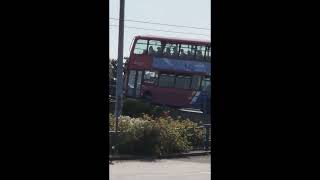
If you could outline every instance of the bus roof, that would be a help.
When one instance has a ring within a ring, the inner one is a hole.
[[[201,44],[211,44],[211,42],[207,40],[208,41],[204,40],[187,39],[177,38],[165,37],[159,36],[143,35],[145,36],[138,35],[140,36],[135,36],[135,38],[142,39],[154,40],[165,41],[183,43]]]

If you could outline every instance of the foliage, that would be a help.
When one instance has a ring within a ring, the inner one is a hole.
[[[124,154],[135,154],[154,155],[176,153],[189,151],[194,146],[199,146],[203,145],[203,141],[204,135],[203,129],[199,128],[197,124],[192,122],[189,120],[173,119],[169,116],[163,116],[156,118],[146,115],[141,116],[143,117],[135,118],[131,118],[127,116],[121,116],[119,119],[119,131],[121,132],[119,138],[117,142],[118,152]],[[109,130],[115,130],[115,120],[114,116],[110,114],[109,117]]]

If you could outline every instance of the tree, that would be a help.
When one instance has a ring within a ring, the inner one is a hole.
[[[111,67],[110,71],[112,78],[117,78],[117,60],[115,59],[111,59],[110,62],[110,69]]]
[[[108,62],[109,66],[109,71],[108,69],[109,73],[108,72],[109,75],[109,82],[115,77],[112,71],[113,70],[112,63],[111,64],[112,60],[110,58],[109,60],[109,64]]]
[[[113,83],[115,83],[117,76],[117,60],[115,59],[109,59],[109,81]],[[123,69],[125,72],[125,66],[126,66],[124,62],[123,64]]]

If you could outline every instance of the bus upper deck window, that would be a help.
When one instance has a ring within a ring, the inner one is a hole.
[[[161,47],[157,47],[157,51],[155,55],[158,56],[162,56],[162,48]]]
[[[179,45],[180,49],[180,53],[179,58],[184,59],[192,60],[194,59],[195,51],[195,47],[194,45],[186,44],[181,44]]]
[[[191,51],[189,50],[188,49],[187,55],[188,59],[192,59],[193,57],[193,55]]]
[[[167,47],[165,52],[164,55],[168,57],[171,56],[170,48],[168,47]]]
[[[205,60],[210,62],[211,60],[211,47],[207,46],[209,47],[206,47]]]
[[[149,49],[148,54],[153,55],[155,54],[155,52],[153,48],[153,46],[149,46]]]
[[[145,54],[147,51],[147,40],[140,39],[138,40],[137,41],[135,45],[134,54]]]
[[[197,59],[198,60],[202,60],[203,58],[202,51],[200,50],[197,51],[197,57],[196,55]]]
[[[162,52],[161,46],[161,42],[157,40],[149,40],[148,45],[149,50],[148,54],[152,55],[161,56]]]
[[[177,57],[179,56],[178,48],[176,47],[173,48],[173,52],[172,56]]]
[[[184,49],[181,49],[180,52],[180,57],[182,58],[186,58],[187,55],[184,51]]]
[[[167,57],[172,57],[172,58],[180,56],[179,55],[179,48],[178,44],[172,43],[166,43],[165,46],[165,54],[163,54]]]
[[[189,46],[190,45],[182,44],[180,46],[180,53],[179,57],[182,59],[189,59],[188,57],[188,53],[190,57],[191,52]]]
[[[197,46],[196,60],[197,59],[199,61],[204,61],[204,57],[206,52],[206,47],[204,46]]]

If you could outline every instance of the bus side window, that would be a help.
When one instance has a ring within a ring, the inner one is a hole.
[[[205,49],[207,48],[204,46],[197,46],[196,60],[197,59],[199,61],[204,61]]]
[[[190,47],[188,53],[187,52],[188,58],[189,59],[194,60],[195,58],[196,50],[196,46],[192,45],[188,46]]]
[[[146,54],[147,50],[147,40],[139,39],[136,41],[134,52],[134,54]]]
[[[127,81],[127,85],[126,85],[127,87],[127,91],[129,92],[127,92],[129,96],[133,96],[134,94],[135,82],[136,74],[136,70],[130,70],[129,72],[129,76]]]
[[[174,47],[173,48],[173,52],[172,56],[175,57],[179,57],[179,51],[178,47],[180,46],[176,46]]]
[[[204,77],[202,78],[201,87],[201,91],[211,91],[211,82],[209,77]]]
[[[155,53],[154,48],[153,50],[153,46],[149,46],[149,49],[148,54],[150,55],[154,55]]]
[[[192,81],[191,88],[194,90],[199,90],[201,82],[201,76],[199,75],[195,75],[192,77]]]
[[[175,88],[184,89],[190,89],[191,79],[191,77],[189,76],[184,76],[180,75],[176,77]]]
[[[155,55],[159,57],[161,57],[163,53],[162,50],[163,52],[162,47],[157,47],[157,50]]]
[[[160,75],[159,76],[159,87],[164,87],[168,88],[170,87],[174,87],[175,76],[174,75],[162,74]]]
[[[154,71],[145,71],[144,78],[144,83],[149,83],[155,85],[158,75],[158,73]]]
[[[191,50],[189,49],[189,45],[181,44],[180,53],[180,58],[185,59],[189,58],[188,57],[188,53],[191,54]]]
[[[211,61],[211,47],[207,46],[206,49],[205,60],[209,62]]]
[[[169,47],[166,47],[165,53],[163,54],[167,57],[170,57],[171,55],[171,51]]]
[[[164,55],[167,57],[171,57],[176,58],[179,56],[179,48],[178,44],[170,43],[166,43],[165,47],[165,51]]]
[[[161,46],[161,42],[157,40],[149,40],[149,50],[148,54],[152,55],[161,56],[162,52]]]

